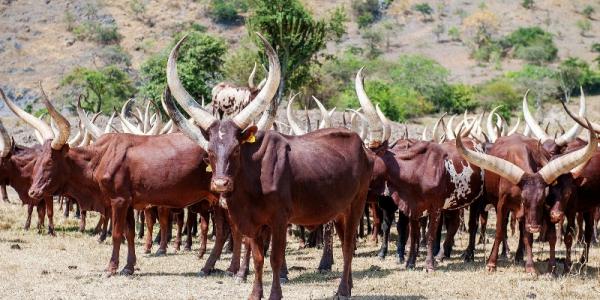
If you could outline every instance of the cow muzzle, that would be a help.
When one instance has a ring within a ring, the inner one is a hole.
[[[229,178],[225,178],[221,177],[219,178],[213,178],[211,181],[211,191],[219,193],[227,192],[231,192],[233,189],[233,180]]]
[[[31,190],[31,188],[28,192],[29,197],[33,199],[38,199],[42,197],[43,195],[41,190]]]
[[[526,226],[526,230],[530,233],[539,233],[541,230],[541,226],[539,225],[533,225],[527,224]]]

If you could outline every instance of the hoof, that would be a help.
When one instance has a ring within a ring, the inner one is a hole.
[[[145,249],[144,252],[144,254],[150,254],[151,253],[151,249]]]
[[[104,277],[107,278],[114,277],[112,276],[116,275],[116,271],[112,270],[114,271],[110,271],[108,270],[104,273]]]
[[[407,263],[406,265],[406,269],[413,269],[415,268],[415,264],[413,263]]]
[[[285,284],[290,280],[286,277],[280,277],[279,280],[280,280],[280,284]]]
[[[488,264],[487,267],[488,272],[495,272],[497,268],[495,264]]]
[[[191,251],[191,247],[186,247],[188,246],[184,247],[184,251],[189,251],[187,252]]]
[[[224,272],[226,276],[230,277],[234,277],[236,273],[229,270],[227,270]]]
[[[399,264],[403,264],[405,262],[405,258],[402,256],[398,256],[396,259],[396,263]]]
[[[246,277],[244,276],[235,275],[233,276],[235,283],[239,284],[247,282],[246,281]]]
[[[121,270],[120,275],[125,276],[129,276],[134,274],[134,270],[132,269],[125,268]]]
[[[159,257],[160,256],[166,256],[166,250],[164,249],[158,249],[155,254],[155,256]]]
[[[464,262],[473,262],[474,260],[474,253],[469,251],[465,251],[461,256]]]
[[[201,277],[208,277],[210,275],[210,271],[202,270],[201,269],[198,273],[198,276]]]

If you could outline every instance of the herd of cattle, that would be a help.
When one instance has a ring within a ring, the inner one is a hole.
[[[37,205],[42,224],[45,212],[49,219],[49,233],[53,234],[53,196],[60,196],[76,203],[81,209],[84,229],[85,211],[97,211],[103,216],[97,227],[105,239],[109,220],[112,227],[113,251],[107,269],[108,274],[116,274],[119,264],[119,252],[123,239],[127,241],[127,261],[120,274],[133,275],[136,259],[134,239],[136,217],[144,217],[147,227],[145,251],[150,252],[152,244],[152,228],[158,218],[160,225],[160,254],[166,251],[170,220],[176,219],[178,227],[175,248],[180,248],[184,208],[188,209],[186,249],[191,248],[191,227],[199,214],[203,240],[200,255],[204,254],[211,214],[216,233],[215,244],[200,274],[207,275],[212,272],[229,235],[233,244],[233,255],[228,271],[244,279],[248,273],[250,254],[254,263],[255,275],[251,299],[263,298],[263,263],[268,246],[273,276],[270,298],[282,298],[280,282],[287,279],[285,251],[288,225],[295,224],[313,230],[322,225],[324,252],[319,269],[331,269],[333,226],[340,239],[343,256],[343,271],[336,296],[350,297],[353,284],[351,268],[358,226],[367,208],[373,212],[375,228],[381,228],[384,237],[378,256],[383,259],[387,254],[390,228],[397,210],[398,241],[396,259],[410,267],[415,266],[421,234],[427,243],[426,270],[434,270],[436,258],[449,257],[464,209],[469,208],[469,244],[463,256],[466,261],[473,260],[478,222],[484,229],[489,205],[496,210],[496,236],[486,265],[491,272],[495,269],[501,243],[506,247],[506,235],[509,219],[517,221],[520,234],[516,260],[525,260],[525,272],[535,273],[532,250],[533,234],[538,232],[549,245],[549,272],[557,272],[555,248],[558,237],[563,237],[566,248],[565,269],[571,267],[571,250],[578,215],[585,223],[584,234],[585,248],[580,261],[586,263],[591,241],[595,236],[600,187],[600,154],[596,135],[600,126],[585,119],[585,99],[582,91],[578,116],[566,110],[576,124],[558,136],[550,137],[529,112],[526,94],[522,101],[526,128],[523,134],[517,133],[519,122],[512,130],[494,110],[488,115],[485,132],[481,125],[485,115],[464,117],[458,126],[453,125],[454,116],[444,125],[443,117],[438,120],[429,139],[426,128],[421,139],[412,139],[406,135],[390,143],[391,125],[378,106],[373,105],[364,91],[362,69],[356,75],[355,86],[360,108],[354,111],[347,127],[332,128],[331,115],[315,97],[323,116],[317,130],[309,132],[300,125],[293,111],[291,98],[287,108],[288,125],[275,122],[276,106],[273,102],[279,88],[281,76],[277,53],[259,33],[268,57],[268,77],[257,86],[253,84],[254,70],[247,88],[222,83],[213,88],[212,114],[185,90],[178,76],[176,60],[185,37],[172,49],[167,62],[167,86],[161,104],[171,120],[163,123],[158,107],[152,117],[149,107],[132,115],[137,121],[127,120],[127,102],[122,111],[113,115],[104,129],[98,128],[78,103],[79,132],[71,138],[69,121],[56,110],[42,90],[42,100],[51,118],[50,125],[26,112],[0,92],[8,107],[34,129],[41,145],[30,147],[16,145],[0,121],[0,183],[13,187],[23,202],[29,205],[28,228],[33,207]],[[121,133],[114,133],[112,122],[115,115],[121,122]],[[448,232],[441,248],[439,236],[444,223]],[[284,125],[290,127],[290,134],[280,133]],[[587,140],[578,138],[585,127]],[[191,118],[186,118],[177,107],[182,108]],[[409,250],[405,260],[405,249],[408,242]]]

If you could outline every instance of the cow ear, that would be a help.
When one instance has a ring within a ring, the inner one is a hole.
[[[257,126],[253,125],[247,128],[242,132],[240,137],[239,139],[243,144],[243,142],[254,143],[255,139],[256,132],[258,131]]]

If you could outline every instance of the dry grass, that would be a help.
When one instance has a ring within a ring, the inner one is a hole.
[[[58,212],[56,219],[58,237],[38,235],[35,230],[25,231],[21,229],[27,211],[19,204],[0,204],[0,267],[0,286],[2,291],[0,298],[116,298],[138,299],[142,298],[205,299],[244,299],[250,294],[251,283],[238,283],[220,272],[206,279],[195,276],[204,262],[197,259],[195,253],[199,244],[194,244],[194,252],[173,253],[173,249],[169,248],[167,257],[156,257],[142,254],[142,241],[136,240],[139,270],[131,277],[104,278],[103,273],[111,252],[110,242],[98,244],[93,236],[76,232],[76,223],[71,220],[64,222],[62,215]],[[600,293],[600,278],[598,271],[600,251],[593,247],[590,265],[579,273],[555,277],[545,274],[535,277],[524,274],[523,267],[501,259],[497,273],[489,273],[485,270],[484,257],[489,252],[490,246],[477,245],[476,263],[463,263],[458,254],[466,247],[467,234],[460,232],[452,259],[439,263],[436,273],[423,272],[423,254],[419,258],[416,270],[407,270],[396,264],[393,257],[389,256],[384,262],[375,257],[378,247],[367,241],[361,241],[353,264],[355,287],[352,294],[358,299],[429,298],[579,298],[586,299],[597,298]],[[320,251],[315,249],[297,250],[297,241],[289,241],[286,253],[290,270],[290,282],[282,287],[286,299],[314,299],[331,297],[336,289],[341,268],[341,251],[338,244],[335,250],[336,260],[333,273],[320,274],[315,270],[320,257]],[[537,243],[534,245],[537,270],[546,270],[547,246]],[[270,266],[265,263],[265,288],[267,296],[270,286]],[[216,265],[221,271],[227,267],[231,255],[226,255]],[[516,249],[516,240],[513,236],[510,241],[512,250]],[[96,220],[94,216],[87,225],[90,229]],[[125,259],[125,251],[122,246],[122,265]],[[559,250],[559,256],[564,256],[562,244]],[[12,193],[11,200],[16,203],[16,197]],[[11,249],[17,243],[21,249]],[[575,258],[582,251],[579,246]],[[389,249],[395,249],[395,244],[391,244]]]

